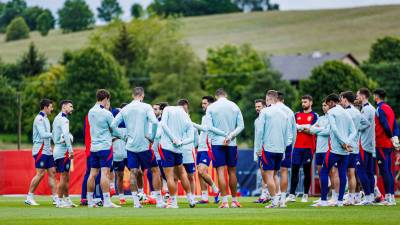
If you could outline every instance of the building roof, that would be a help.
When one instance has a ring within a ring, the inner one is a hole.
[[[355,65],[359,64],[357,60],[349,53],[321,53],[317,51],[310,54],[300,54],[294,55],[276,56],[272,55],[269,59],[273,69],[278,71],[282,74],[282,78],[286,80],[292,81],[296,81],[308,78],[311,74],[311,71],[316,67],[323,64],[324,62],[334,60],[342,60],[346,58],[350,59]]]

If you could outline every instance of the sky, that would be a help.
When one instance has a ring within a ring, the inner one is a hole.
[[[398,4],[400,4],[400,0],[271,0],[271,2],[280,4],[280,10],[294,10],[317,9],[345,8],[373,5]],[[56,13],[58,9],[62,7],[64,0],[26,0],[29,6],[38,5],[42,7],[48,8],[55,13]],[[123,19],[130,19],[130,7],[135,3],[139,3],[145,7],[150,4],[152,0],[118,0],[124,11]],[[85,0],[89,5],[94,13],[98,13],[96,9],[100,4],[101,0]],[[0,0],[1,2],[6,0]]]

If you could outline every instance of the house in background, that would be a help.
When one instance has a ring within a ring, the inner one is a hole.
[[[277,56],[273,55],[269,58],[272,69],[279,71],[282,75],[282,79],[288,80],[293,85],[298,86],[300,80],[307,79],[311,74],[312,70],[316,67],[321,65],[327,61],[337,60],[350,65],[354,67],[358,67],[359,63],[352,54],[348,53],[323,53],[316,51],[310,54],[301,54],[291,55]]]

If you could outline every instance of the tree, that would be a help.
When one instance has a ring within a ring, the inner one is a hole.
[[[16,119],[16,112],[18,109],[16,106],[16,89],[10,85],[10,80],[8,79],[4,76],[0,74],[0,104],[2,107],[0,119],[0,131],[3,132],[11,132],[16,131],[17,126]]]
[[[245,44],[240,46],[228,45],[215,49],[208,49],[206,63],[207,73],[207,77],[205,81],[205,89],[210,93],[214,93],[216,89],[223,87],[229,94],[231,99],[235,101],[240,101],[251,79],[251,75],[258,71],[266,70],[266,64],[263,56],[256,51],[249,45]]]
[[[265,69],[254,73],[251,76],[250,82],[244,92],[242,100],[239,102],[239,106],[242,110],[244,120],[246,129],[242,132],[241,136],[246,139],[253,141],[254,133],[254,121],[257,115],[254,109],[254,101],[257,99],[265,99],[266,93],[269,89],[281,91],[284,94],[285,98],[285,104],[286,104],[293,109],[298,95],[297,90],[287,81],[281,79],[281,74],[266,67]]]
[[[98,18],[99,18],[106,22],[110,22],[111,20],[119,18],[122,15],[123,11],[117,0],[102,0],[101,5],[101,6],[97,8],[98,12]]]
[[[129,100],[131,95],[129,88],[128,81],[124,75],[122,69],[111,55],[94,47],[88,47],[74,53],[72,59],[66,64],[65,79],[62,84],[60,89],[63,97],[74,101],[74,108],[77,109],[70,118],[71,124],[75,124],[72,127],[72,133],[76,136],[82,138],[83,123],[85,116],[89,110],[94,104],[96,100],[95,95],[97,89],[103,88],[108,89],[111,93],[111,106],[118,105]]]
[[[25,39],[29,38],[29,28],[22,17],[18,17],[11,21],[12,22],[8,25],[6,35],[6,42],[16,40]]]
[[[377,85],[376,82],[371,79],[367,78],[365,74],[360,70],[342,62],[338,61],[328,61],[322,65],[313,69],[312,74],[308,79],[300,81],[300,94],[311,94],[314,99],[314,104],[320,104],[326,96],[332,93],[338,93],[349,90],[354,92],[362,87],[366,87],[372,89],[376,88]],[[321,112],[320,107],[316,107],[316,112]]]
[[[136,3],[132,5],[131,10],[131,16],[134,18],[141,18],[143,16],[144,12],[144,10],[141,4],[137,3]]]
[[[190,102],[192,106],[198,105],[199,104],[204,93],[201,88],[201,81],[204,73],[200,59],[197,56],[189,45],[180,43],[179,41],[172,41],[167,43],[163,43],[157,46],[150,54],[148,63],[151,65],[150,69],[150,84],[149,89],[156,97],[152,102],[168,102],[174,105],[178,99],[187,98]],[[191,118],[198,121],[200,120],[199,107],[191,107]]]
[[[47,60],[45,56],[39,52],[34,43],[32,41],[29,47],[29,50],[25,53],[24,53],[20,60],[19,60],[17,64],[19,68],[20,72],[20,74],[22,74],[26,76],[34,76],[39,74],[43,72],[44,71]]]
[[[50,119],[54,118],[58,110],[58,102],[64,98],[61,92],[60,86],[64,79],[65,74],[63,66],[56,65],[51,67],[48,71],[40,74],[40,75],[32,77],[26,77],[23,83],[22,94],[23,128],[23,133],[31,135],[32,129],[32,122],[39,111],[39,103],[41,99],[46,98],[53,100],[54,104],[55,112],[50,117]]]
[[[400,38],[387,36],[388,37],[381,38],[376,41],[371,47],[370,52],[370,56],[368,62],[371,63],[392,62],[396,61],[400,61]]]
[[[63,7],[58,11],[60,28],[65,32],[74,32],[78,31],[85,30],[94,25],[95,21],[94,16],[89,7],[84,0],[66,0]]]
[[[130,34],[128,33],[127,28],[125,24],[122,24],[122,25],[117,37],[112,41],[112,47],[111,52],[114,57],[121,65],[126,66],[135,61],[135,57],[136,55],[134,49],[133,50],[132,46],[134,43],[134,41]]]
[[[37,17],[37,22],[36,20],[37,25],[37,29],[41,34],[43,36],[47,36],[47,35],[51,29],[53,29],[55,26],[55,19],[51,12],[52,11],[46,10],[44,12]]]
[[[368,63],[362,65],[361,68],[368,77],[377,81],[379,85],[379,87],[384,89],[387,93],[387,97],[386,101],[391,105],[397,116],[400,116],[400,101],[399,103],[400,95],[400,61],[396,62],[384,62],[376,64]]]
[[[154,13],[158,15],[167,17],[171,15],[177,15],[175,14],[186,16],[193,16],[214,14],[221,13],[226,13],[237,12],[241,10],[233,3],[229,0],[198,0],[194,1],[180,0],[155,0],[148,6],[147,11]]]
[[[37,6],[33,6],[35,7],[29,7],[24,10],[22,14],[22,16],[26,22],[29,27],[31,31],[37,30],[37,18],[45,11],[44,9]]]
[[[0,15],[0,31],[4,32],[5,31],[7,26],[11,23],[12,20],[19,16],[21,16],[24,11],[27,7],[25,0],[11,0],[4,4],[2,12]]]

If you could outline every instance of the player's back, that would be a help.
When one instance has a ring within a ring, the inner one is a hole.
[[[152,109],[150,105],[136,100],[134,100],[129,104],[124,107],[120,112],[125,123],[127,135],[127,142],[126,149],[132,151],[144,151],[149,149],[149,142],[146,138],[146,136],[149,132],[149,125],[150,117],[153,117],[153,123],[156,118]]]
[[[349,153],[343,149],[342,145],[343,141],[346,143],[350,144],[352,140],[357,133],[352,119],[348,112],[340,105],[336,105],[336,106],[332,108],[328,111],[328,115],[330,128],[330,135],[331,151],[338,154],[346,155]]]
[[[288,127],[289,126],[288,122],[288,118],[285,112],[281,110],[278,106],[274,105],[265,108],[261,111],[259,120],[260,125],[260,129],[263,130],[261,138],[265,150],[270,152],[283,153],[287,145],[287,141],[288,141],[287,137]]]
[[[110,149],[112,142],[112,137],[110,129],[111,123],[113,118],[112,113],[99,104],[94,105],[89,111],[88,116],[88,120],[90,125],[91,145],[91,151],[93,152]]]
[[[45,113],[41,112],[39,112],[39,113],[35,118],[33,124],[32,137],[33,145],[32,150],[32,154],[35,155],[39,152],[43,153],[41,154],[51,155],[51,139],[52,135],[51,130],[50,123]]]
[[[361,123],[362,117],[361,113],[358,109],[351,105],[350,106],[346,108],[346,110],[349,114],[357,131],[357,135],[353,138],[352,142],[353,152],[351,153],[358,153],[359,151],[359,138],[360,134],[359,131],[361,127]]]
[[[161,122],[164,129],[163,130],[160,142],[163,148],[173,151],[176,150],[181,151],[181,148],[177,149],[173,146],[172,141],[168,137],[165,129],[168,129],[172,136],[178,140],[181,141],[190,137],[193,138],[193,133],[190,131],[192,127],[192,123],[188,115],[181,106],[169,106],[164,109],[162,118]]]

